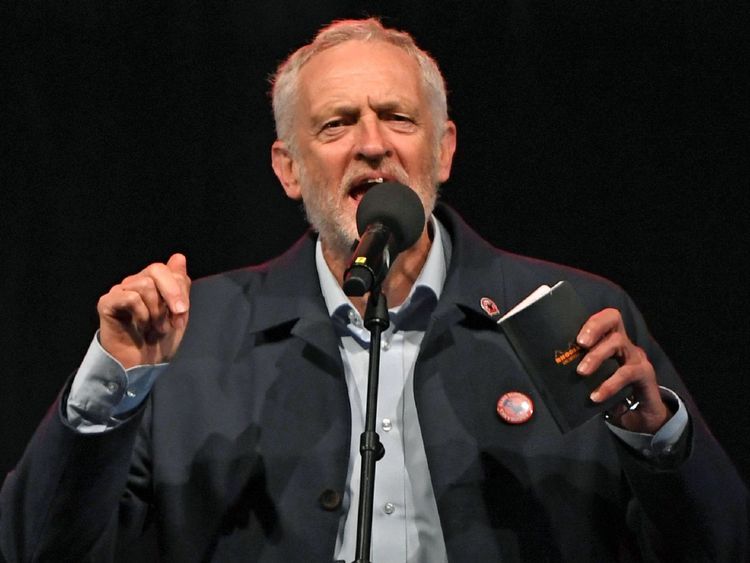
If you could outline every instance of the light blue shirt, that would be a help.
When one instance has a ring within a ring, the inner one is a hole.
[[[420,428],[414,396],[413,378],[416,361],[430,316],[436,306],[446,278],[452,246],[446,232],[436,219],[432,218],[433,241],[422,270],[401,306],[389,309],[390,326],[382,333],[377,413],[379,423],[376,429],[385,449],[385,456],[376,464],[371,561],[426,563],[448,561]],[[323,296],[337,332],[351,406],[351,439],[348,472],[343,501],[343,512],[336,543],[334,560],[353,561],[355,557],[360,480],[361,456],[359,452],[359,438],[364,429],[366,404],[370,333],[364,326],[362,319],[325,263],[319,240],[316,246],[316,264]]]
[[[97,331],[73,381],[68,398],[66,411],[68,422],[81,433],[93,433],[105,431],[115,427],[144,401],[160,373],[169,365],[165,363],[152,365],[133,366],[127,370],[100,345]]]

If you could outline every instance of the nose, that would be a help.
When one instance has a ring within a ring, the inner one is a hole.
[[[356,158],[371,163],[377,164],[385,158],[391,155],[392,150],[388,143],[382,123],[374,116],[368,116],[359,120],[357,125]]]

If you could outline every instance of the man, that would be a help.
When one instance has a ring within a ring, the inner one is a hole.
[[[449,178],[457,130],[447,116],[444,84],[435,63],[405,34],[383,28],[376,20],[333,23],[280,67],[272,95],[279,139],[272,146],[272,165],[288,197],[302,202],[318,237],[309,235],[269,265],[219,275],[191,286],[182,254],[125,279],[99,300],[100,330],[77,374],[43,424],[2,492],[2,549],[8,560],[107,560],[117,550],[137,545],[143,532],[155,533],[160,556],[167,561],[353,561],[359,481],[358,441],[363,422],[367,333],[361,328],[365,300],[345,298],[340,286],[357,232],[354,218],[359,200],[373,184],[394,179],[412,187],[423,203],[427,222],[418,242],[398,256],[382,286],[394,320],[383,345],[379,416],[386,455],[377,467],[373,561],[622,560],[739,560],[748,556],[747,492],[724,453],[709,434],[667,358],[649,337],[639,313],[620,289],[603,280],[562,267],[513,256],[487,246],[447,208],[435,205],[438,185]],[[591,315],[577,339],[588,350],[579,369],[583,378],[614,355],[621,366],[590,398],[600,403],[630,384],[640,405],[608,424],[598,418],[562,435],[494,321],[479,304],[489,294],[505,311],[537,286],[565,278],[576,287]],[[513,390],[534,401],[536,410],[523,424],[510,425],[494,413],[498,396]]]

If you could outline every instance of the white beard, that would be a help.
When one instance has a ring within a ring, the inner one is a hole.
[[[372,171],[372,167],[353,166],[344,176],[336,189],[327,188],[324,180],[309,174],[304,163],[299,161],[299,179],[304,208],[308,222],[318,232],[327,251],[344,260],[348,260],[359,235],[356,225],[356,216],[349,216],[349,207],[342,205],[349,197],[350,184],[356,176]],[[429,167],[429,177],[413,178],[412,180],[401,166],[393,164],[385,164],[378,167],[378,171],[382,172],[414,190],[420,198],[425,211],[425,221],[432,214],[438,195],[438,184],[436,179],[437,159],[433,158],[432,166]]]

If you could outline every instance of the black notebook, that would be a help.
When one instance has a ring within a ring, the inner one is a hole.
[[[566,432],[624,401],[632,392],[629,386],[605,403],[593,403],[588,395],[617,369],[618,363],[613,359],[606,360],[598,371],[587,377],[577,375],[576,368],[586,351],[576,344],[576,336],[589,316],[573,286],[569,282],[563,281],[552,287],[541,286],[499,320],[499,324],[531,378],[543,401],[550,411],[562,432]]]

